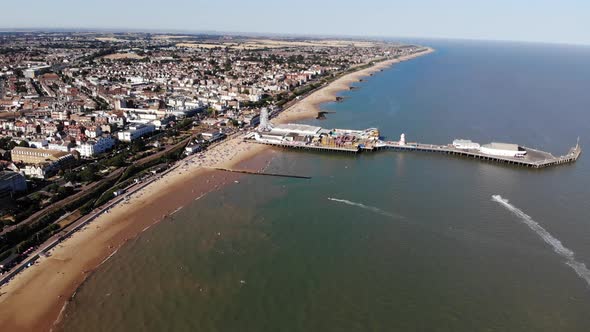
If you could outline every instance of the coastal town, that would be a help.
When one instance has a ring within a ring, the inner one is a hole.
[[[380,64],[387,65],[431,51],[421,46],[371,41],[338,40],[268,39],[227,36],[160,35],[145,33],[106,34],[102,33],[28,32],[0,33],[0,271],[4,283],[73,233],[117,204],[124,204],[132,193],[142,192],[146,186],[160,181],[171,173],[222,165],[235,157],[238,151],[253,151],[255,147],[243,145],[243,138],[259,127],[261,119],[277,118],[277,122],[316,115],[318,111],[300,101],[305,99],[313,105],[337,99],[330,93],[315,101],[313,92],[345,89],[352,81],[341,81],[348,75],[366,70],[378,70]],[[329,144],[349,144],[345,139]]]

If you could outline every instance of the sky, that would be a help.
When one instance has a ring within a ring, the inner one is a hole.
[[[0,0],[0,29],[27,28],[79,28],[96,29],[100,28],[166,31],[271,33],[277,34],[428,38],[446,38],[523,41],[590,45],[590,0],[369,0],[300,0],[294,1],[266,0],[59,0]]]

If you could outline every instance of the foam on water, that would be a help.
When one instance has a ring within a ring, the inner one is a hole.
[[[328,201],[329,200],[361,208],[386,216],[394,218],[403,218],[402,216],[396,215],[380,209],[376,207],[368,206],[361,203],[354,202],[347,200],[328,197]]]
[[[566,264],[572,268],[577,274],[580,277],[590,286],[590,272],[584,263],[576,261],[574,252],[563,245],[560,240],[559,240],[553,236],[538,223],[535,221],[528,215],[521,210],[509,203],[509,200],[503,198],[499,195],[493,195],[492,200],[500,204],[517,216],[525,224],[538,235],[541,239],[552,247],[555,252],[566,260]]]

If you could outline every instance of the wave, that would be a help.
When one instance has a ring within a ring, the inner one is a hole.
[[[170,216],[172,216],[176,213],[180,211],[183,207],[184,206],[181,206],[179,207],[170,214]]]
[[[403,217],[380,209],[376,207],[368,206],[361,203],[354,202],[347,200],[328,197],[328,201],[329,200],[357,207],[364,209],[386,216],[399,219],[403,218]]]
[[[572,268],[580,278],[582,278],[590,287],[590,272],[584,263],[575,260],[575,253],[571,250],[565,247],[558,239],[553,236],[538,223],[521,210],[509,203],[509,200],[503,198],[499,195],[493,195],[492,200],[500,204],[517,216],[520,220],[538,235],[543,241],[551,246],[555,252],[566,260],[566,264]]]

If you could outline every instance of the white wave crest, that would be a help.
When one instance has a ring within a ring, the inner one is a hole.
[[[578,276],[585,280],[589,287],[590,285],[590,272],[584,263],[576,261],[574,252],[563,245],[560,240],[559,240],[553,236],[538,223],[535,221],[528,215],[521,210],[509,203],[509,200],[503,198],[499,195],[493,195],[492,200],[500,204],[518,217],[526,225],[538,235],[543,241],[551,246],[555,252],[566,260],[566,264],[574,270]]]
[[[352,206],[355,206],[364,209],[386,216],[394,218],[403,218],[403,217],[388,212],[380,209],[376,207],[368,206],[361,203],[354,202],[347,200],[328,197],[328,201],[329,200],[345,204]]]

